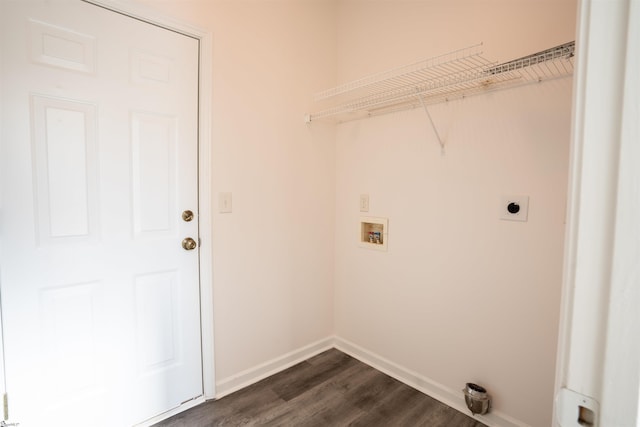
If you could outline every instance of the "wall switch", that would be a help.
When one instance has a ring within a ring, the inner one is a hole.
[[[219,193],[219,212],[222,213],[231,213],[232,211],[232,193],[228,192],[223,192]]]
[[[368,212],[369,210],[369,195],[367,194],[361,194],[360,197],[360,202],[359,204],[360,208],[360,212]]]
[[[500,217],[501,220],[519,221],[526,222],[528,218],[528,210],[529,196],[504,196],[501,198]]]

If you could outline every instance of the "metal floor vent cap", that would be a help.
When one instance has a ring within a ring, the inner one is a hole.
[[[465,396],[465,401],[467,406],[473,415],[479,414],[481,415],[485,414],[489,411],[491,403],[491,398],[487,393],[485,388],[473,383],[466,383],[466,387],[462,390]]]

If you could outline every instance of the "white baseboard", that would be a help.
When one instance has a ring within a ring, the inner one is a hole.
[[[334,347],[334,337],[329,337],[316,342],[246,370],[216,383],[216,400],[259,381],[325,351]]]
[[[297,364],[331,348],[335,348],[429,396],[465,414],[469,414],[461,389],[454,390],[401,366],[370,351],[339,337],[328,337],[321,340],[246,370],[216,383],[216,399],[223,397]],[[492,408],[491,413],[484,415],[475,415],[474,418],[490,427],[530,427],[529,425]]]
[[[461,389],[453,390],[412,371],[339,337],[335,337],[334,342],[337,349],[390,376],[465,414],[469,414]],[[529,425],[493,409],[487,415],[475,415],[475,419],[491,427],[530,427]]]

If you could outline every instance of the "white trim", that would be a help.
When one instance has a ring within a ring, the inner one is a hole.
[[[216,399],[220,398],[246,387],[259,381],[293,366],[299,363],[334,347],[334,337],[328,337],[261,364],[243,371],[219,382],[216,385],[217,394]]]
[[[568,369],[571,334],[571,324],[573,316],[573,308],[574,288],[568,284],[574,282],[576,271],[575,261],[577,257],[579,214],[579,203],[580,179],[576,172],[582,168],[582,145],[576,142],[581,140],[582,128],[577,124],[583,121],[584,111],[583,95],[585,82],[583,76],[586,65],[587,55],[580,54],[581,42],[588,34],[588,25],[580,20],[581,16],[588,14],[589,2],[579,2],[577,13],[578,18],[577,39],[577,47],[578,53],[574,67],[572,120],[568,182],[567,205],[564,255],[563,262],[563,279],[561,291],[561,296],[558,343],[557,348],[555,375],[554,402],[552,414],[552,423],[556,427],[559,414],[556,399],[562,387],[566,386],[564,378]]]
[[[330,349],[335,348],[429,396],[464,414],[470,414],[464,400],[462,390],[453,390],[378,355],[370,351],[339,337],[331,336],[318,341],[243,371],[221,381],[216,384],[217,395],[214,399],[219,399],[258,382]],[[530,427],[529,425],[492,408],[490,413],[486,415],[477,415],[473,418],[491,427]]]
[[[202,39],[205,37],[210,36],[210,32],[206,30],[188,23],[175,19],[162,13],[150,6],[140,3],[136,0],[79,0],[81,1],[99,6],[158,26],[170,30],[198,39]]]
[[[619,124],[620,146],[617,167],[617,195],[610,297],[608,301],[608,324],[604,357],[604,375],[600,421],[600,425],[637,425],[640,420],[638,415],[640,391],[640,342],[637,337],[640,330],[640,314],[638,310],[640,303],[640,227],[638,220],[640,216],[640,173],[638,166],[640,159],[640,123],[640,106],[638,102],[640,95],[640,83],[638,79],[640,71],[640,1],[630,1],[622,14],[621,21],[626,22],[626,26],[619,23],[625,33],[624,44],[626,48],[620,66],[620,74],[624,75],[620,98],[621,120]]]
[[[200,263],[201,320],[203,381],[204,398],[208,399],[216,396],[215,381],[213,307],[212,237],[211,180],[211,161],[212,93],[213,35],[209,31],[166,16],[151,7],[140,4],[134,1],[114,0],[81,0],[129,16],[200,40],[199,99],[199,195]]]
[[[639,370],[640,346],[637,339],[640,323],[637,308],[640,299],[637,264],[639,235],[637,220],[640,211],[637,190],[640,177],[637,142],[639,137],[637,100],[640,92],[637,79],[640,58],[637,37],[640,30],[637,20],[640,14],[637,2],[605,2],[597,0],[584,0],[581,4],[578,17],[577,59],[574,92],[574,107],[568,219],[555,392],[554,427],[566,418],[564,414],[575,414],[578,408],[563,397],[566,389],[575,391],[599,404],[600,414],[596,414],[596,426],[632,426],[638,423]],[[562,423],[563,427],[578,425],[576,419],[575,424]]]
[[[335,348],[392,377],[464,414],[470,414],[465,403],[462,390],[453,390],[428,378],[421,375],[342,338],[335,337]],[[493,408],[490,413],[483,415],[477,415],[473,418],[491,427],[528,427],[528,424],[511,417]]]
[[[5,372],[4,349],[4,326],[2,322],[3,317],[2,306],[2,296],[0,291],[0,397],[6,392]],[[4,115],[5,113],[3,109],[4,103],[0,101],[0,141],[3,137],[3,128],[5,119]],[[3,49],[0,49],[0,70],[4,70],[3,66],[4,58]],[[0,100],[4,95],[4,84],[0,83]],[[3,9],[5,5],[5,2],[0,1],[0,13],[3,13]],[[0,212],[3,208],[3,199],[0,191]],[[0,419],[3,418],[3,411],[0,411]],[[0,79],[2,79],[4,75],[0,74]],[[0,149],[2,148],[2,144],[0,144]]]
[[[199,210],[200,260],[201,313],[203,368],[203,380],[204,394],[207,399],[215,397],[216,393],[215,389],[214,340],[213,280],[212,257],[213,240],[212,221],[213,217],[212,202],[211,168],[212,112],[213,36],[208,33],[200,39],[200,70],[199,151]]]

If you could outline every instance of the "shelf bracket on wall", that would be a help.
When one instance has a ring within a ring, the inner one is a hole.
[[[425,111],[432,127],[436,137],[441,149],[441,155],[445,154],[444,146],[444,142],[441,138],[436,127],[431,115],[424,101],[422,95],[418,94],[417,98]]]

